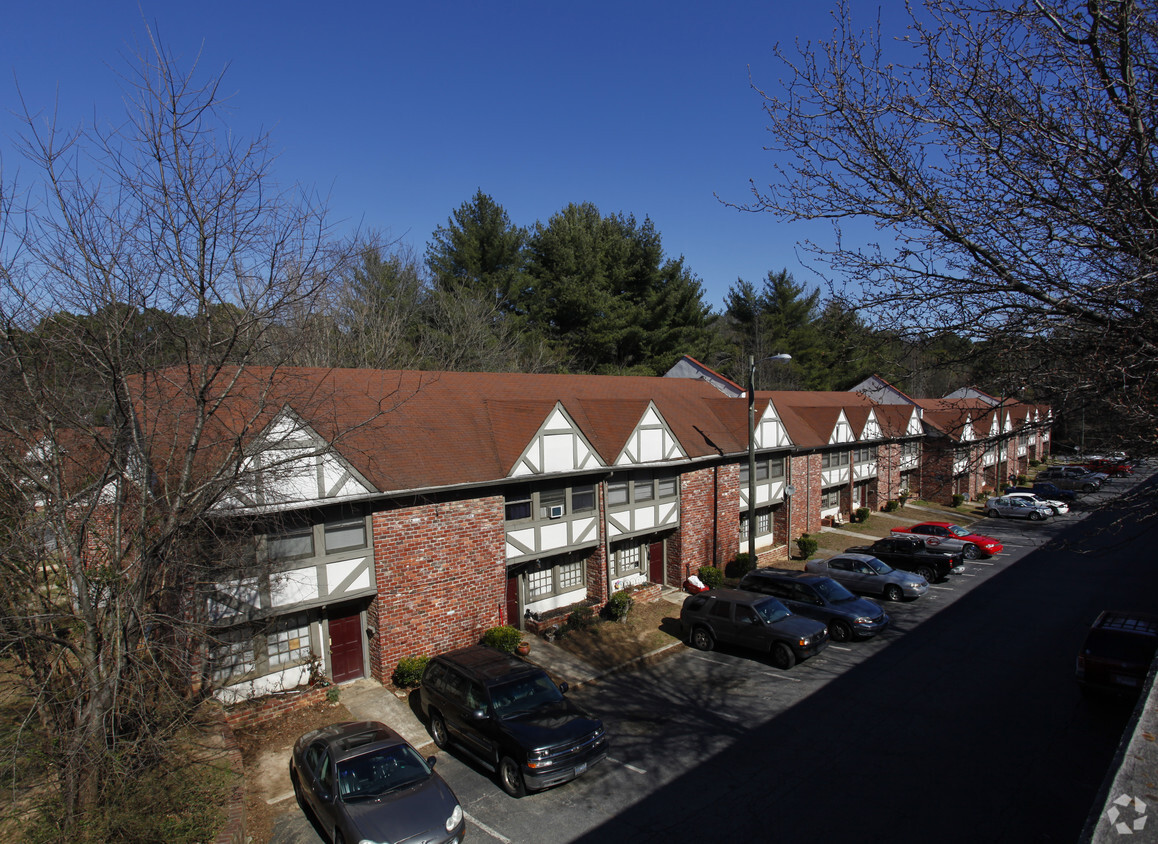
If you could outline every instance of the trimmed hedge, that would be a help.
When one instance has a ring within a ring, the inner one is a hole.
[[[481,643],[507,653],[514,653],[517,646],[522,639],[522,632],[513,626],[499,626],[488,629],[481,638]]]

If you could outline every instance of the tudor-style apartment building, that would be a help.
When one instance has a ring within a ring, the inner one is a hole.
[[[598,608],[618,590],[677,588],[703,564],[725,565],[746,549],[750,529],[762,562],[785,558],[794,538],[850,516],[857,507],[879,508],[903,493],[929,497],[994,488],[1002,473],[1048,452],[1049,409],[994,399],[976,392],[940,400],[914,400],[877,378],[849,392],[758,392],[755,397],[755,500],[749,502],[747,398],[738,386],[688,358],[664,378],[606,376],[281,369],[261,377],[291,378],[308,403],[285,399],[251,448],[258,481],[227,499],[220,516],[251,522],[266,573],[221,581],[210,600],[219,643],[207,656],[207,677],[224,700],[236,700],[296,687],[319,668],[336,683],[368,675],[385,682],[400,659],[475,643],[483,631],[500,623],[539,629],[583,601]]]

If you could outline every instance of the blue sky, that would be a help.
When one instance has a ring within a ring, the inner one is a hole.
[[[185,63],[199,56],[206,76],[228,66],[225,89],[233,92],[231,120],[242,134],[267,129],[280,156],[274,171],[280,182],[309,184],[326,197],[339,230],[377,229],[423,252],[432,232],[480,188],[506,209],[516,225],[543,222],[570,202],[592,202],[603,212],[652,218],[671,257],[681,255],[704,284],[706,302],[717,310],[737,277],[759,284],[768,272],[786,268],[801,282],[819,283],[795,244],[804,237],[828,237],[824,224],[779,225],[770,215],[745,213],[726,206],[717,198],[745,202],[751,178],[763,186],[772,176],[764,112],[748,78],[771,93],[784,73],[772,55],[773,45],[829,37],[834,25],[829,3],[821,2],[554,2],[297,2],[106,0],[98,2],[9,3],[0,37],[0,160],[6,177],[32,175],[15,151],[17,83],[30,107],[57,111],[68,124],[97,114],[107,121],[119,117],[123,58],[144,42],[146,21]],[[875,16],[877,6],[853,2],[857,12]]]

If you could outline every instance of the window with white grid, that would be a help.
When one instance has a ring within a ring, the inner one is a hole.
[[[580,561],[572,563],[564,564],[557,567],[557,574],[558,588],[560,592],[564,592],[579,588],[584,584],[584,564]]]
[[[267,634],[267,652],[270,665],[275,666],[294,664],[308,659],[310,648],[308,621],[304,615],[297,615],[278,623],[276,627]]]
[[[553,577],[551,568],[546,568],[538,571],[533,571],[528,574],[528,588],[529,598],[533,600],[542,597],[551,595],[553,591]]]
[[[231,631],[223,636],[223,640],[211,645],[210,655],[213,680],[217,683],[223,683],[234,677],[245,675],[256,667],[255,652],[252,634],[247,630]]]

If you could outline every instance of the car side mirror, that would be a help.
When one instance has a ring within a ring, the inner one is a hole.
[[[433,756],[429,756],[426,761],[428,765],[432,768],[436,765],[437,757]]]
[[[487,714],[485,709],[480,708],[473,710],[469,714],[470,719],[478,721],[486,720]]]
[[[566,695],[569,690],[569,685],[566,681],[562,681],[559,685],[560,692]]]
[[[317,789],[317,797],[324,803],[329,803],[333,802],[334,798],[333,794],[325,787],[319,785]]]

